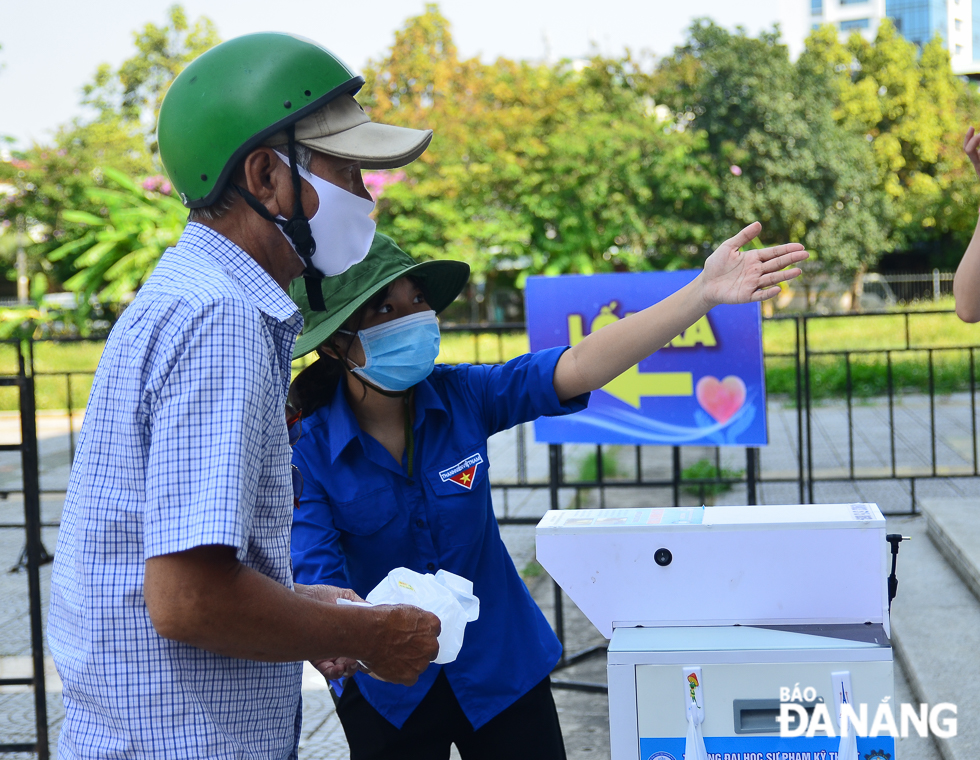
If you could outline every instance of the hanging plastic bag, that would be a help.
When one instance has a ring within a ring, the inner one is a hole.
[[[847,731],[844,730],[843,705],[853,705],[850,671],[837,671],[831,673],[832,682],[835,698],[835,706],[837,711],[840,740],[838,750],[838,760],[859,760],[859,754],[857,748],[855,726],[848,721]]]
[[[683,671],[684,677],[685,700],[687,723],[687,732],[685,742],[685,760],[708,760],[703,734],[702,724],[704,720],[704,701],[700,667],[685,667]]]
[[[472,592],[472,582],[445,570],[439,570],[435,575],[418,573],[403,567],[394,569],[367,596],[365,600],[373,605],[388,604],[407,604],[419,607],[436,615],[441,621],[441,632],[438,638],[439,650],[434,662],[438,664],[448,664],[455,660],[462,646],[466,623],[475,621],[479,615],[479,600]]]

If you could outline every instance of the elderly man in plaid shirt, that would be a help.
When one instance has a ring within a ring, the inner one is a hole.
[[[412,606],[363,608],[334,603],[344,593],[334,587],[293,585],[289,555],[290,528],[296,489],[290,462],[291,435],[284,413],[292,350],[303,320],[284,289],[301,274],[312,284],[365,258],[373,236],[372,201],[361,180],[360,167],[391,168],[413,161],[428,145],[432,133],[371,123],[352,97],[363,81],[327,50],[307,40],[281,34],[256,34],[225,42],[197,59],[175,80],[162,106],[159,125],[160,155],[175,187],[192,213],[178,245],[168,251],[112,331],[97,371],[66,498],[53,573],[48,640],[63,682],[66,715],[59,748],[61,758],[296,758],[301,716],[301,661],[312,660],[335,678],[363,667],[384,680],[412,685],[437,652],[438,618]]]

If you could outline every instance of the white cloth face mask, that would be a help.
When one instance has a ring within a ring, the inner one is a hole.
[[[311,262],[324,276],[339,275],[364,259],[369,251],[374,238],[376,223],[369,217],[375,206],[375,202],[355,195],[297,166],[300,176],[311,184],[318,197],[319,204],[317,211],[309,221],[311,231],[316,247]],[[288,157],[276,151],[281,160],[289,167]],[[294,249],[292,241],[283,233]]]

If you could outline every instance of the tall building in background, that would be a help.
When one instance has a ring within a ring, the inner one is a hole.
[[[856,30],[868,39],[873,41],[881,19],[888,17],[904,37],[920,46],[925,44],[938,34],[950,52],[952,69],[959,75],[980,75],[980,0],[802,0],[809,8],[810,30],[824,24],[834,24],[844,37]]]

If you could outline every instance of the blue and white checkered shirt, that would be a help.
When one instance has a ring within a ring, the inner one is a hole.
[[[143,594],[145,559],[209,544],[234,546],[240,562],[291,588],[289,550],[292,504],[290,454],[283,410],[290,374],[291,352],[303,321],[292,301],[254,259],[225,238],[203,225],[190,223],[175,248],[169,249],[110,335],[95,376],[65,502],[52,579],[48,640],[63,682],[66,716],[59,744],[60,758],[295,758],[301,719],[301,664],[255,662],[229,658],[160,637],[151,624]]]

